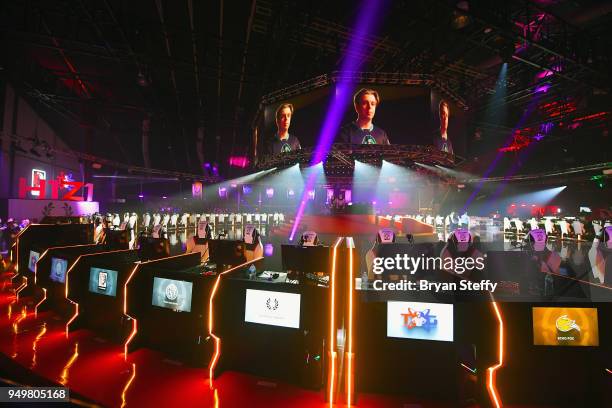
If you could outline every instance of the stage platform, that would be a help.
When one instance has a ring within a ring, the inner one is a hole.
[[[373,215],[359,214],[337,214],[335,215],[304,215],[300,221],[299,230],[302,231],[310,230],[315,231],[319,234],[336,234],[340,236],[365,235],[370,235],[374,236],[381,228],[392,228],[398,233],[407,234],[409,233],[418,236],[433,236],[436,232],[434,227],[411,218],[403,217],[399,221],[394,220],[390,217]],[[295,219],[291,219],[280,228],[274,230],[272,234],[280,236],[289,236]]]

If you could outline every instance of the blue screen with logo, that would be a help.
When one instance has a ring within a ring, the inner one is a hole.
[[[115,297],[116,296],[117,282],[117,278],[118,272],[113,270],[104,269],[95,267],[90,267],[89,292]]]
[[[152,305],[169,309],[179,312],[190,312],[191,310],[192,291],[193,283],[191,282],[155,277],[154,279],[152,299]]]
[[[50,279],[55,282],[60,283],[65,283],[65,280],[67,268],[67,260],[59,258],[52,257],[51,262],[51,266]]]

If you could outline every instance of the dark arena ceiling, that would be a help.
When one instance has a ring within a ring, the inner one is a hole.
[[[252,147],[252,124],[264,95],[338,69],[346,55],[347,44],[353,40],[358,1],[187,0],[77,0],[43,1],[4,1],[0,15],[2,38],[2,74],[50,122],[74,150],[136,166],[143,166],[141,133],[143,119],[150,118],[152,131],[151,167],[202,174],[196,150],[198,127],[204,136],[204,161],[220,163],[224,169],[230,155],[247,155]],[[546,122],[569,123],[575,119],[584,120],[577,132],[557,132],[552,139],[560,149],[572,149],[572,140],[583,137],[582,130],[604,135],[609,144],[612,34],[612,3],[586,0],[484,1],[386,0],[371,35],[356,40],[366,43],[365,51],[359,56],[360,72],[430,74],[468,105],[474,131],[492,139],[513,129],[539,86],[548,87],[536,111],[524,126],[526,133]],[[503,61],[509,61],[505,97],[492,103],[491,98]],[[488,121],[487,112],[502,107],[509,112],[502,121]],[[548,70],[555,73],[543,82],[534,80],[538,73]],[[569,165],[583,164],[583,159],[575,156]]]

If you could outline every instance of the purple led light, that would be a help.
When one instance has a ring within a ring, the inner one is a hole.
[[[382,17],[380,10],[381,6],[387,2],[375,0],[363,0],[357,13],[357,20],[354,26],[353,35],[345,51],[340,73],[350,73],[358,70],[363,60],[362,55],[367,55],[369,51],[366,47],[366,40],[373,29],[375,16]],[[350,104],[352,95],[353,83],[350,79],[340,76],[335,89],[335,97],[331,101],[319,137],[318,142],[313,154],[311,164],[315,165],[323,162],[327,155],[340,126],[340,122],[346,109]],[[303,197],[298,208],[289,238],[292,242],[302,218],[307,200]],[[313,189],[318,175],[317,171],[311,171],[306,181],[303,195],[306,196],[307,192]]]
[[[274,195],[274,189],[272,188],[267,188],[266,191],[266,195],[268,198],[272,198]]]
[[[144,198],[144,195],[143,194],[139,194],[138,197],[140,198]]]
[[[264,255],[270,257],[268,256],[272,256],[274,251],[274,248],[272,244],[269,243],[264,245]]]

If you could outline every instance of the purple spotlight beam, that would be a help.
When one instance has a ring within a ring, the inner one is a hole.
[[[366,48],[366,40],[373,28],[376,16],[380,16],[380,7],[387,2],[376,0],[363,0],[360,5],[352,36],[346,49],[340,72],[353,72],[358,70],[362,60],[360,56],[365,54]],[[320,163],[326,158],[335,137],[340,127],[340,122],[346,109],[350,102],[353,83],[348,79],[342,78],[336,85],[336,95],[331,100],[318,140],[311,162],[312,165]],[[296,214],[289,239],[293,240],[302,218],[307,200],[307,192],[313,188],[319,172],[313,171],[308,176]]]

